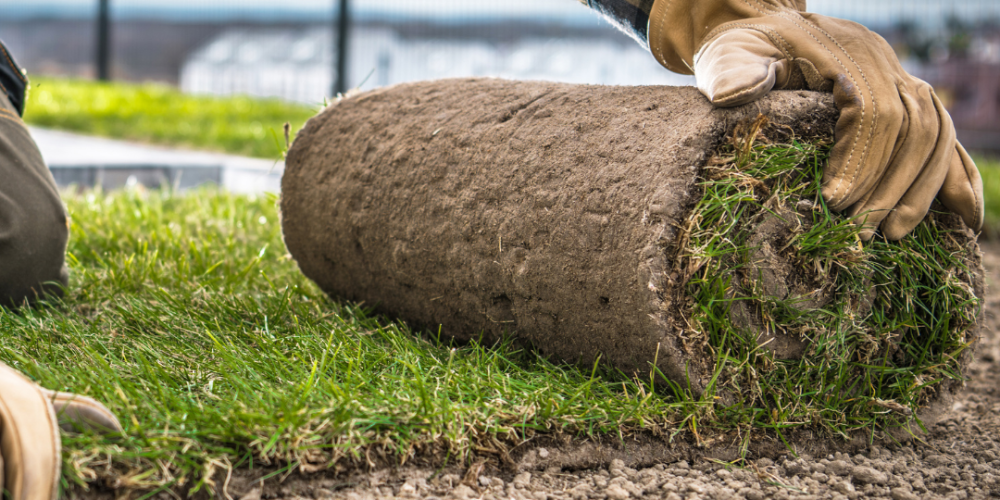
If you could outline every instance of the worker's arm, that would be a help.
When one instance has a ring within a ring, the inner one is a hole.
[[[878,228],[887,239],[897,240],[909,233],[925,216],[936,196],[947,208],[962,216],[967,225],[978,232],[983,222],[982,182],[975,165],[957,140],[952,120],[928,84],[906,73],[887,41],[857,23],[806,13],[804,0],[581,0],[648,45],[655,58],[670,71],[695,75],[699,89],[717,106],[737,106],[757,99],[774,89],[808,89],[832,92],[841,115],[835,130],[836,142],[824,174],[823,197],[833,209],[857,216],[865,227],[862,234],[867,240]]]

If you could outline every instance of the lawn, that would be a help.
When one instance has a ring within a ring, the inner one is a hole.
[[[157,84],[104,83],[89,81],[33,77],[24,119],[32,125],[146,143],[206,150],[271,159],[280,159],[285,148],[284,123],[290,123],[292,135],[323,106],[323,102],[308,106],[272,99],[263,100],[244,96],[228,97],[192,96],[184,94],[172,87]]]

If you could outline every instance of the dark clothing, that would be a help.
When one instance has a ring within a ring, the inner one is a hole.
[[[67,215],[53,178],[19,114],[23,111],[24,93],[27,81],[4,46],[0,42],[0,84],[4,85],[0,97],[0,306],[18,305],[35,300],[47,293],[59,293],[66,284],[68,275],[64,262],[68,234]]]
[[[638,41],[644,47],[648,47],[648,31],[649,15],[655,0],[581,0],[591,8],[596,10],[622,31]]]
[[[0,42],[0,90],[6,95],[8,100],[17,112],[19,116],[23,115],[25,96],[28,82],[26,77],[19,67],[2,42]]]

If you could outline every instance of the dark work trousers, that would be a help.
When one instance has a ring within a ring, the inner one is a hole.
[[[23,102],[23,89],[19,96],[8,81],[0,95],[0,306],[16,306],[32,302],[49,294],[59,295],[67,282],[68,275],[64,260],[68,235],[67,216],[54,180],[20,116],[20,109]],[[0,43],[0,76],[10,77],[12,69],[21,77],[16,65]]]

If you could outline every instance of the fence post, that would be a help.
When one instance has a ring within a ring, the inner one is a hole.
[[[96,60],[95,62],[97,77],[100,81],[110,81],[110,0],[99,0],[97,21]]]
[[[349,7],[349,0],[339,0],[339,6],[338,15],[335,21],[337,35],[336,39],[335,52],[336,59],[335,68],[335,74],[334,95],[346,93],[348,84],[347,77],[348,68],[349,32],[351,21]]]

